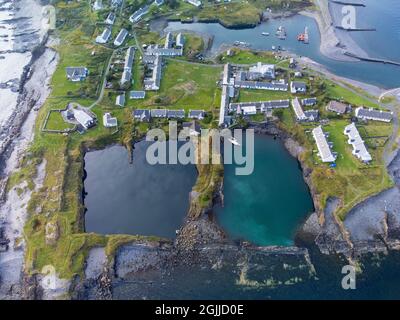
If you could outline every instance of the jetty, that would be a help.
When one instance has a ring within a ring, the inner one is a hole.
[[[375,28],[345,28],[341,26],[335,26],[336,29],[347,31],[366,31],[368,32],[373,31],[377,31],[377,29]]]
[[[383,59],[366,57],[359,56],[350,52],[345,51],[343,54],[350,57],[358,59],[362,61],[374,62],[393,65],[400,66],[400,62],[396,61]]]
[[[348,2],[337,0],[330,0],[331,3],[333,3],[341,5],[357,6],[360,7],[366,7],[366,5],[362,3],[352,2]]]

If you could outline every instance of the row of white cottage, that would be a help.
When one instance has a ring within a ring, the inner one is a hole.
[[[362,138],[354,122],[346,126],[343,133],[348,137],[348,144],[352,146],[353,149],[352,154],[356,157],[361,161],[365,163],[372,161],[372,157],[368,151]],[[314,128],[312,132],[315,141],[318,149],[318,154],[322,162],[327,163],[331,163],[336,162],[337,154],[333,152],[331,148],[332,144],[327,140],[327,136],[320,125],[319,127]]]

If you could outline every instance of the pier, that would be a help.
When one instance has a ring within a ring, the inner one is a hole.
[[[366,7],[366,5],[362,3],[347,2],[336,0],[330,0],[330,2],[341,5],[357,6],[360,7]]]
[[[389,64],[393,65],[400,66],[400,62],[389,60],[382,59],[376,58],[362,57],[346,51],[345,53],[344,51],[344,55],[361,60],[361,61],[376,62],[385,64]]]
[[[335,26],[336,29],[347,31],[377,31],[377,29],[375,28],[345,28],[341,26]]]

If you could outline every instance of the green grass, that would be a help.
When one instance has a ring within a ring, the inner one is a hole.
[[[49,116],[47,124],[45,129],[52,130],[64,130],[73,128],[73,125],[65,122],[60,112],[56,111],[52,111]]]
[[[232,55],[228,56],[226,52],[222,54],[217,59],[222,63],[245,64],[254,64],[260,62],[270,64],[275,64],[279,62],[275,57],[273,52],[260,52],[248,50],[245,50],[237,48],[231,48]]]
[[[146,98],[142,101],[127,100],[130,106],[143,107],[165,107],[188,110],[191,108],[211,110],[219,107],[220,99],[220,91],[217,87],[216,83],[219,79],[222,71],[222,67],[216,67],[199,64],[193,64],[178,60],[166,59],[167,64],[162,71],[162,78],[160,91],[154,92],[146,92]]]

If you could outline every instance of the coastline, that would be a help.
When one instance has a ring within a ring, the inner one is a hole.
[[[58,53],[50,47],[57,43],[55,37],[49,37],[46,29],[36,31],[44,38],[37,38],[31,45],[26,53],[30,58],[28,64],[23,66],[23,72],[18,82],[19,90],[16,103],[12,109],[11,115],[0,129],[0,134],[5,138],[0,146],[0,227],[3,231],[3,236],[5,240],[9,241],[8,250],[0,253],[0,299],[18,299],[24,296],[23,276],[25,252],[23,230],[27,215],[27,206],[32,193],[41,188],[46,172],[46,162],[44,161],[36,165],[36,174],[33,178],[33,185],[29,186],[27,182],[23,182],[7,190],[7,182],[12,174],[23,166],[21,162],[22,156],[27,150],[34,137],[36,117],[39,109],[45,102],[51,90],[50,81],[58,62]],[[28,2],[25,7],[25,15],[31,8]],[[35,6],[39,5],[35,1]]]

